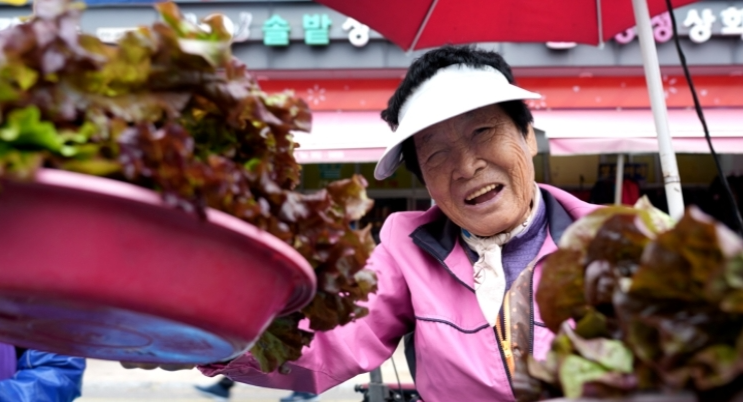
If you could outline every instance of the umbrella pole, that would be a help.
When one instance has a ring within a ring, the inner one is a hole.
[[[632,0],[637,28],[637,32],[640,43],[647,85],[658,138],[661,167],[663,174],[669,213],[672,218],[680,219],[685,211],[676,158],[672,145],[668,120],[668,115],[662,83],[658,58],[650,20],[649,10],[645,0]]]

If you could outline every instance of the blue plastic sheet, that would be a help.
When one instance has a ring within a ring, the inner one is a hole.
[[[83,373],[85,368],[85,359],[66,356],[33,350],[28,350],[17,360],[17,371],[12,378],[0,381],[0,402],[70,402],[81,395]]]

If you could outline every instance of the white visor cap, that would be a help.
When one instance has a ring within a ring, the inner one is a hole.
[[[488,105],[515,100],[540,99],[541,95],[523,89],[511,84],[501,72],[489,66],[475,68],[460,64],[456,64],[440,69],[430,78],[413,91],[401,108],[398,117],[399,125],[395,131],[396,137],[393,143],[389,144],[376,166],[374,176],[378,181],[390,177],[402,163],[402,143],[415,134],[428,127],[463,113]]]

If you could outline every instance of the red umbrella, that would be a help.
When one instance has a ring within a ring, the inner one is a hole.
[[[650,16],[660,14],[668,9],[666,0],[315,0],[369,26],[403,49],[412,50],[434,47],[442,45],[481,42],[545,42],[560,41],[597,45],[636,24],[642,52],[652,109],[655,119],[670,216],[681,218],[684,208],[677,163],[672,147],[658,61],[650,23]],[[672,7],[679,7],[699,0],[670,0]]]
[[[411,50],[434,47],[449,43],[453,44],[494,41],[501,42],[537,42],[562,41],[596,45],[635,25],[632,2],[628,0],[500,0],[315,0],[369,26],[405,50]],[[650,15],[657,15],[667,10],[664,0],[647,0]],[[691,3],[696,0],[672,0],[673,7],[678,7]]]

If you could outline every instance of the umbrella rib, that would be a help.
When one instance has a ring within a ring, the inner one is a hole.
[[[427,24],[439,0],[433,0],[421,25],[418,30],[410,47],[407,52],[413,51],[419,40],[421,35]]]
[[[599,47],[603,47],[604,40],[603,39],[603,24],[602,17],[601,0],[596,0],[597,11],[598,31]]]

